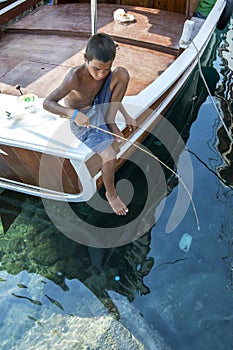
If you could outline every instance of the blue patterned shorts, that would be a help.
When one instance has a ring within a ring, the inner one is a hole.
[[[112,144],[114,137],[111,135],[100,130],[90,127],[91,128],[82,127],[78,126],[74,121],[70,121],[71,130],[76,137],[92,150],[97,153],[101,152]],[[86,114],[90,119],[91,124],[99,127],[109,132],[109,130],[104,122],[103,112],[95,105],[87,111],[81,111]]]

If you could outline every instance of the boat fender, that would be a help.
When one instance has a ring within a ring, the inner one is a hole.
[[[216,29],[223,30],[227,26],[228,22],[231,17],[233,13],[233,0],[227,0],[226,3],[225,7],[221,15],[216,27],[218,28]]]
[[[184,24],[182,35],[179,42],[180,46],[182,45],[186,45],[190,43],[190,41],[192,34],[194,26],[194,21],[190,20],[186,20]]]

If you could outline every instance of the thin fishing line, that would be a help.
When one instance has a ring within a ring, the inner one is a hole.
[[[162,161],[156,156],[155,155],[139,146],[134,142],[133,142],[127,138],[124,137],[116,134],[107,130],[106,130],[94,125],[89,125],[93,128],[97,129],[113,136],[121,139],[128,142],[133,146],[143,152],[147,154],[151,157],[158,161],[171,172],[179,179],[187,193],[192,204],[193,210],[194,212],[197,225],[198,231],[200,231],[200,228],[199,221],[196,208],[191,195],[187,187],[180,176],[172,169],[166,164]]]
[[[225,181],[214,171],[201,159],[198,155],[189,149],[186,148],[186,150],[194,156],[195,156],[197,160],[201,163],[212,173],[226,186],[232,189],[233,189],[233,186],[230,185]]]

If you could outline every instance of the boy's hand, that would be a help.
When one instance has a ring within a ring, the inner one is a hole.
[[[75,119],[74,120],[77,125],[82,127],[86,127],[89,128],[90,126],[90,121],[88,117],[83,113],[80,111],[79,111]]]

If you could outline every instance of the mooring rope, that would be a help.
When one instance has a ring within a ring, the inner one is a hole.
[[[160,163],[165,167],[179,179],[187,193],[192,204],[193,209],[197,225],[198,231],[200,231],[199,219],[198,218],[197,212],[192,196],[189,191],[187,187],[181,177],[177,173],[161,160],[156,156],[150,152],[141,147],[134,142],[131,141],[131,140],[120,135],[118,135],[110,131],[106,130],[94,125],[90,125],[90,127],[94,128],[111,135],[115,137],[123,140],[130,143],[133,146],[141,151],[145,153],[156,160]]]
[[[197,51],[198,65],[199,70],[200,74],[201,77],[207,90],[208,94],[215,109],[222,124],[226,132],[228,137],[229,137],[231,143],[233,143],[233,139],[231,134],[226,125],[222,117],[218,107],[214,100],[212,96],[205,78],[203,72],[202,73],[201,62],[200,56],[198,50],[198,49],[192,39],[191,40],[191,41],[196,51]]]

